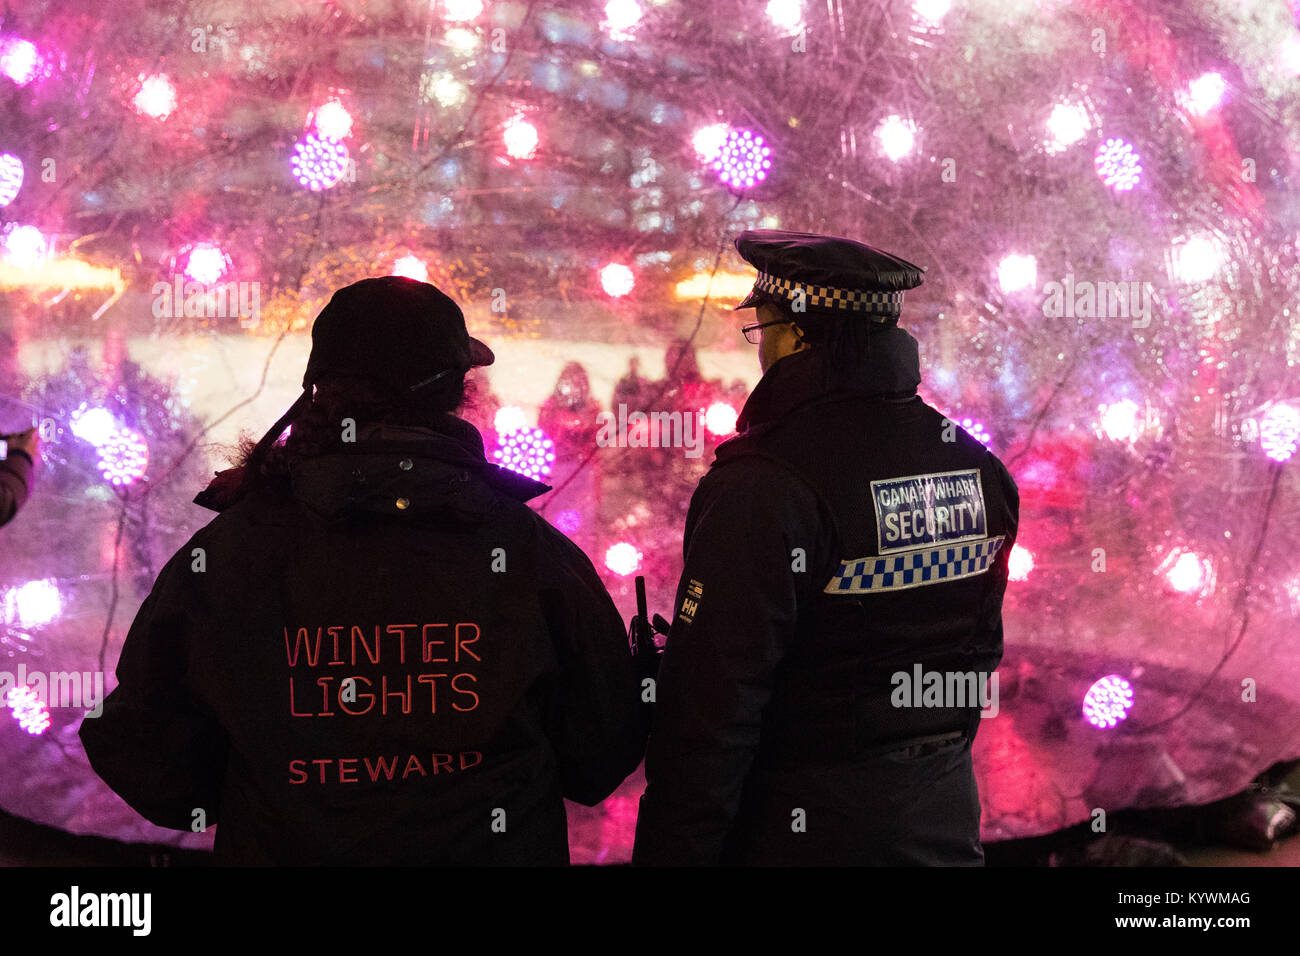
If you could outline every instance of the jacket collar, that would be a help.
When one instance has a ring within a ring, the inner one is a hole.
[[[919,352],[916,340],[904,330],[894,327],[871,333],[868,359],[862,365],[839,374],[829,368],[822,352],[814,348],[784,356],[767,370],[749,397],[738,418],[737,431],[741,435],[763,430],[803,406],[828,400],[856,395],[880,399],[907,399],[914,396],[920,383]]]

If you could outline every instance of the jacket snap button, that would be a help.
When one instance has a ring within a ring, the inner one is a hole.
[[[399,497],[395,503],[396,507],[400,510],[404,510],[408,508],[410,503],[409,499],[405,497]]]
[[[399,463],[399,468],[404,471],[409,471],[413,466],[412,460],[408,458],[404,458]]]

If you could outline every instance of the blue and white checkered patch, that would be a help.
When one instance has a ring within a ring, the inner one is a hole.
[[[859,594],[901,590],[963,578],[985,573],[1005,541],[1004,535],[965,544],[884,556],[875,556],[843,562],[823,591],[829,594]]]

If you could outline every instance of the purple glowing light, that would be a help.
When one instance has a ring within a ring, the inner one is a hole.
[[[413,255],[407,255],[399,258],[395,261],[391,274],[397,276],[405,277],[424,282],[428,282],[428,268],[424,261]]]
[[[6,696],[6,704],[12,709],[14,719],[18,721],[22,729],[33,735],[42,733],[50,726],[50,716],[45,706],[33,688],[25,684],[10,689]]]
[[[333,187],[342,179],[348,168],[349,154],[345,145],[338,141],[318,136],[312,133],[297,142],[291,162],[293,172],[300,185],[313,191],[319,191]]]
[[[1201,597],[1207,595],[1212,590],[1214,578],[1213,568],[1209,560],[1191,550],[1183,548],[1174,548],[1160,565],[1158,572],[1163,574],[1170,587],[1179,593]]]
[[[1222,75],[1217,72],[1210,72],[1202,75],[1190,83],[1187,93],[1188,110],[1194,115],[1203,116],[1217,108],[1221,103],[1227,91],[1227,85]]]
[[[1002,257],[997,270],[999,285],[1004,293],[1011,293],[1036,287],[1037,268],[1035,256],[1030,255],[1011,254]]]
[[[539,480],[550,474],[555,460],[554,444],[540,428],[522,428],[500,435],[498,440],[499,446],[494,455],[500,465],[532,479]]]
[[[1140,182],[1142,170],[1139,156],[1128,143],[1118,138],[1110,138],[1099,146],[1094,157],[1094,165],[1098,175],[1106,185],[1118,191],[1129,191]]]
[[[351,133],[353,125],[353,119],[350,113],[336,98],[324,104],[315,112],[314,123],[316,132],[323,138],[340,141],[346,138]]]
[[[512,158],[524,160],[532,159],[536,153],[540,139],[537,127],[518,114],[507,121],[502,135],[507,154]]]
[[[606,294],[616,298],[625,296],[631,292],[635,284],[635,276],[633,272],[628,266],[618,263],[609,263],[599,271],[601,285]]]
[[[1026,581],[1035,564],[1033,553],[1019,544],[1015,544],[1009,556],[1009,581]]]
[[[15,199],[22,185],[24,177],[24,168],[20,159],[12,154],[5,153],[0,155],[0,206],[7,206]]]
[[[1300,445],[1300,411],[1295,406],[1285,402],[1275,402],[1268,407],[1259,421],[1259,439],[1266,456],[1279,463],[1287,461],[1294,455]]]
[[[217,245],[210,243],[199,243],[192,248],[186,262],[185,275],[194,281],[207,285],[215,284],[225,275],[230,266],[230,259]]]
[[[4,259],[17,268],[24,270],[30,270],[40,266],[48,255],[48,244],[46,239],[37,227],[29,225],[17,225],[10,223],[5,229],[0,244],[3,249]]]
[[[558,513],[556,517],[555,525],[557,529],[566,534],[572,534],[580,529],[582,522],[581,513],[575,510],[563,510]]]
[[[89,407],[84,403],[71,415],[71,430],[76,437],[98,448],[106,442],[112,435],[118,431],[119,425],[110,412],[101,407]]]
[[[897,162],[912,152],[915,146],[916,128],[914,124],[897,115],[891,115],[884,120],[876,130],[883,154],[893,162]]]
[[[1134,442],[1140,433],[1139,407],[1135,401],[1126,398],[1115,403],[1099,406],[1100,430],[1108,439],[1118,442]]]
[[[132,429],[122,426],[98,446],[99,456],[98,466],[103,478],[114,486],[130,485],[144,476],[148,463],[148,449],[145,438]]]
[[[1086,109],[1080,105],[1069,103],[1058,103],[1051,111],[1047,124],[1050,137],[1047,146],[1049,152],[1056,153],[1081,140],[1092,127]]]
[[[991,440],[991,436],[986,429],[981,423],[970,418],[962,418],[960,422],[961,427],[974,438],[986,446],[990,444]]]
[[[1083,705],[1083,715],[1093,726],[1103,729],[1109,729],[1126,719],[1134,701],[1134,693],[1131,684],[1121,676],[1112,674],[1097,680],[1085,694]]]
[[[625,577],[632,574],[640,568],[643,557],[642,553],[633,545],[627,542],[620,542],[609,547],[606,552],[604,559],[605,566],[614,573]]]
[[[41,64],[41,58],[38,50],[30,41],[15,37],[0,38],[0,73],[2,73],[19,86],[24,86],[35,78]]]
[[[604,7],[605,18],[601,25],[614,40],[623,41],[632,39],[635,31],[643,16],[643,11],[637,0],[609,0]]]
[[[156,74],[142,79],[141,87],[134,98],[134,105],[140,113],[154,119],[164,120],[176,109],[177,103],[176,88],[165,74]]]
[[[737,410],[731,404],[724,402],[715,402],[708,407],[704,417],[705,425],[709,432],[716,437],[721,437],[735,432],[738,418]]]
[[[23,629],[40,627],[48,624],[60,615],[62,608],[61,596],[55,580],[50,579],[39,579],[8,589],[0,599],[0,617],[6,624]]]
[[[1192,237],[1175,248],[1174,255],[1174,264],[1175,272],[1180,281],[1190,284],[1205,282],[1213,278],[1224,262],[1224,253],[1220,244],[1210,235],[1200,234]]]
[[[761,137],[748,130],[732,129],[729,133],[713,163],[713,167],[723,184],[735,188],[751,188],[765,179],[771,166],[771,152]]]
[[[718,157],[727,141],[729,130],[725,124],[713,124],[697,129],[692,138],[692,147],[703,161],[712,164]]]

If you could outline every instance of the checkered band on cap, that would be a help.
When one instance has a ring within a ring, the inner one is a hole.
[[[903,292],[881,292],[852,290],[794,282],[760,271],[756,283],[757,289],[794,301],[801,289],[807,305],[820,308],[831,308],[863,313],[887,318],[901,316]]]

